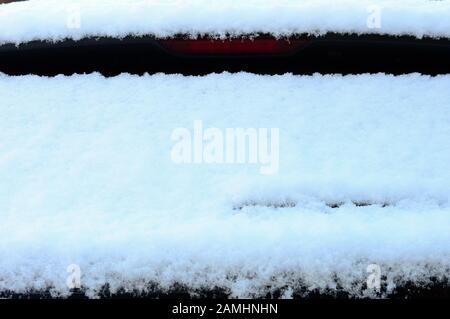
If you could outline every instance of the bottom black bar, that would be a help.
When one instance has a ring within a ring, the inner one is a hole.
[[[354,315],[360,317],[368,316],[381,318],[392,315],[394,308],[399,308],[403,317],[411,314],[418,315],[422,312],[428,316],[434,311],[439,311],[448,305],[445,300],[369,300],[365,299],[345,300],[332,300],[328,299],[316,300],[227,300],[201,299],[197,300],[145,299],[120,299],[116,300],[0,300],[0,308],[4,311],[9,307],[16,315],[25,310],[36,316],[43,313],[47,316],[54,314],[60,316],[66,314],[80,318],[90,317],[98,312],[103,316],[110,313],[120,317],[167,318],[183,319],[200,318],[289,318],[294,316],[295,318],[325,316]]]

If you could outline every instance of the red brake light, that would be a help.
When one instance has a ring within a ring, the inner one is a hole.
[[[161,40],[160,43],[168,50],[178,54],[197,55],[244,55],[267,54],[271,55],[278,54],[287,54],[295,52],[308,41],[306,38],[284,39],[279,39],[266,37],[251,39],[247,38],[217,39],[202,38],[198,39],[171,39]]]

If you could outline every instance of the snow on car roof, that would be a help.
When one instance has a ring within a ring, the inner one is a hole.
[[[395,1],[379,0],[264,0],[235,1],[231,0],[111,0],[81,0],[77,1],[63,0],[31,0],[0,5],[0,43],[10,42],[19,43],[35,40],[50,40],[55,41],[67,38],[76,39],[99,36],[122,37],[129,35],[153,35],[159,37],[166,37],[181,33],[196,36],[201,34],[226,35],[261,33],[270,33],[277,36],[283,36],[295,33],[322,34],[327,32],[350,33],[366,33],[439,37],[450,37],[450,1],[410,0]]]

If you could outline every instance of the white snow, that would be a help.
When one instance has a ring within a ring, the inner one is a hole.
[[[379,264],[391,290],[404,279],[426,284],[428,277],[450,275],[450,76],[427,77],[416,74],[395,77],[387,75],[329,76],[265,76],[223,73],[199,77],[168,75],[103,77],[97,74],[49,78],[32,76],[12,77],[0,74],[0,291],[11,290],[18,292],[53,287],[55,293],[68,293],[66,267],[74,263],[81,267],[83,287],[93,296],[107,281],[112,287],[143,288],[146,282],[156,282],[165,290],[175,282],[194,288],[219,286],[229,289],[233,296],[255,296],[267,290],[266,286],[299,288],[300,282],[309,289],[333,287],[337,275],[343,288],[355,295],[368,293],[359,291],[367,278],[366,267],[373,262]],[[174,164],[170,155],[174,142],[170,137],[175,128],[183,127],[192,130],[194,120],[202,120],[205,127],[228,128],[280,128],[279,172],[273,175],[261,175],[258,164]],[[285,202],[295,203],[295,207],[273,208],[266,206]],[[352,201],[374,203],[364,207],[355,206]],[[343,202],[338,209],[326,206]]]
[[[0,43],[20,43],[35,40],[47,40],[56,41],[66,38],[79,39],[85,37],[110,36],[119,38],[128,35],[153,35],[159,37],[166,37],[181,33],[195,36],[203,34],[224,35],[250,34],[260,32],[283,36],[295,33],[323,34],[327,32],[352,33],[367,33],[440,37],[450,37],[450,1],[413,0],[245,0],[103,0],[32,0],[28,1],[0,5]]]

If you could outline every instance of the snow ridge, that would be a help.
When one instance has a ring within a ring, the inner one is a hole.
[[[35,40],[57,41],[68,38],[77,40],[86,37],[98,37],[102,36],[123,38],[128,35],[140,36],[145,35],[153,35],[157,37],[169,37],[179,34],[186,34],[194,37],[204,34],[212,34],[217,36],[262,33],[268,33],[278,36],[285,36],[297,33],[320,35],[329,32],[343,33],[404,35],[450,38],[450,1],[410,0],[395,1],[387,0],[251,0],[244,1],[232,0],[88,0],[31,0],[23,2],[0,5],[0,43],[13,43],[18,44]]]

